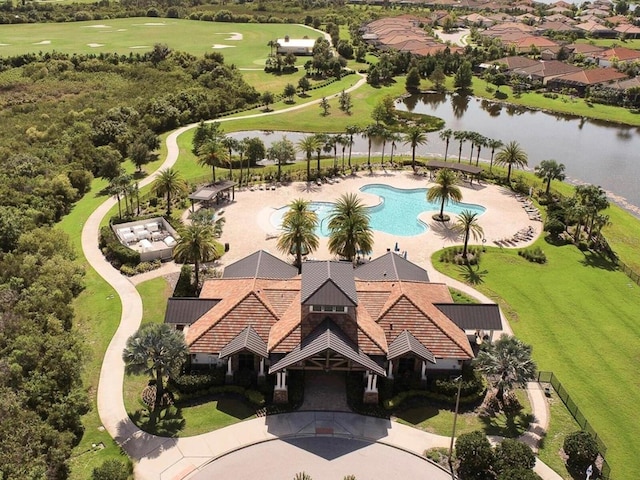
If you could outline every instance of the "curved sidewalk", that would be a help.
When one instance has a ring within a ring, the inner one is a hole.
[[[82,231],[82,246],[87,261],[118,293],[122,306],[122,313],[119,326],[106,351],[101,370],[97,394],[98,412],[103,425],[114,439],[136,463],[136,479],[181,479],[218,456],[243,447],[282,436],[311,435],[333,435],[379,442],[421,455],[424,450],[433,446],[448,446],[449,438],[433,435],[395,422],[352,414],[302,412],[256,419],[198,436],[177,439],[160,437],[143,432],[133,423],[127,414],[123,399],[124,363],[121,356],[127,340],[139,327],[142,316],[142,301],[133,283],[123,276],[106,261],[98,247],[97,241],[101,220],[117,202],[112,197],[98,207],[87,220]],[[172,166],[178,158],[177,136],[197,125],[189,125],[176,130],[167,137],[168,156],[157,172],[140,182],[141,187],[153,181],[160,170]],[[321,101],[314,101],[277,111],[248,115],[241,118],[273,115],[305,107]],[[538,471],[538,462],[535,469],[546,480],[554,480],[562,478],[543,465]],[[546,407],[535,401],[533,407],[536,418],[541,407],[546,413]],[[349,91],[357,88],[366,81],[362,77]],[[236,117],[213,121],[228,121],[240,119]],[[472,289],[474,297],[479,294]]]

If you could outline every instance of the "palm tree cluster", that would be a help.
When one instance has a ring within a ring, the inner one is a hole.
[[[300,274],[302,265],[302,255],[308,255],[318,248],[319,244],[319,240],[316,230],[318,226],[318,218],[315,211],[310,210],[308,201],[301,199],[295,199],[289,205],[289,209],[283,217],[281,228],[282,232],[278,239],[277,246],[278,250],[286,254],[292,254],[296,257],[294,263]]]
[[[355,193],[349,193],[341,196],[331,211],[328,221],[329,237],[328,247],[330,252],[352,262],[360,255],[368,255],[373,249],[373,232],[370,226],[370,214]]]

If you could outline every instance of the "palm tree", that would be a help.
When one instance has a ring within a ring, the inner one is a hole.
[[[388,141],[392,142],[391,143],[391,147],[390,160],[391,164],[393,164],[393,161],[394,153],[397,147],[397,143],[403,140],[400,134],[395,132],[389,132]]]
[[[340,144],[341,148],[342,156],[342,166],[341,170],[344,175],[345,167],[345,155],[346,147],[350,145],[350,140],[348,136],[343,134],[338,134],[337,137],[337,143]]]
[[[487,143],[487,147],[491,148],[490,170],[491,173],[492,169],[494,157],[495,150],[502,147],[503,146],[503,142],[501,140],[497,139],[489,139]]]
[[[348,160],[348,165],[351,170],[351,163],[352,147],[354,143],[353,136],[361,132],[361,128],[359,126],[355,125],[350,125],[348,126],[347,126],[345,131],[348,136],[349,140],[348,145],[349,149]]]
[[[233,151],[239,150],[240,142],[236,139],[232,137],[228,136],[224,136],[221,141],[222,145],[228,150],[228,156],[227,161],[229,168],[229,178],[231,181],[233,170],[232,159],[232,155]]]
[[[386,145],[389,140],[391,133],[388,129],[383,126],[381,126],[379,134],[379,138],[380,138],[382,142],[381,163],[383,166],[384,164],[384,156]]]
[[[477,134],[476,143],[476,153],[477,151],[476,160],[476,166],[480,165],[479,164],[479,158],[481,150],[482,147],[486,147],[488,144],[488,139],[482,135],[481,134]]]
[[[164,394],[164,380],[166,376],[178,374],[188,355],[188,350],[182,332],[176,330],[166,323],[151,323],[141,326],[136,333],[128,338],[122,357],[125,364],[125,373],[130,374],[145,374],[156,380],[156,393],[153,411],[158,412],[162,406],[162,401]]]
[[[199,287],[199,271],[200,263],[216,260],[219,256],[217,247],[218,243],[215,239],[214,230],[211,224],[193,223],[182,228],[178,232],[180,237],[177,242],[173,252],[174,260],[179,263],[194,263],[195,282],[196,292]]]
[[[412,168],[415,173],[415,153],[417,145],[425,145],[428,141],[426,134],[417,126],[411,126],[407,131],[404,137],[405,143],[411,144],[412,152]]]
[[[551,159],[549,160],[543,160],[539,165],[535,167],[535,172],[536,176],[546,181],[546,187],[545,194],[549,196],[551,180],[557,180],[562,181],[566,178],[564,173],[565,167],[562,163],[558,164],[556,160]]]
[[[507,183],[510,183],[510,179],[511,171],[513,166],[520,167],[526,166],[528,158],[527,153],[522,149],[517,141],[511,141],[499,151],[495,158],[498,165],[508,165]]]
[[[348,193],[341,196],[330,213],[328,226],[329,232],[329,240],[328,247],[330,252],[353,262],[359,251],[366,255],[373,250],[373,232],[370,226],[370,217],[366,207],[361,202],[355,193]]]
[[[472,158],[476,142],[480,139],[479,134],[476,132],[470,132],[472,131],[468,132],[467,133],[466,139],[471,141],[470,155],[469,160],[469,164],[473,163],[472,162]]]
[[[318,248],[319,244],[318,236],[315,231],[318,225],[318,218],[316,212],[309,209],[309,202],[302,199],[295,199],[289,205],[289,209],[283,218],[281,229],[283,230],[278,239],[277,246],[278,250],[286,254],[293,253],[296,255],[295,265],[298,269],[298,273],[301,273],[302,258],[303,252],[310,253]]]
[[[228,153],[218,138],[208,138],[201,146],[198,151],[199,158],[198,163],[204,166],[210,166],[212,169],[212,182],[215,183],[216,181],[215,166],[223,163],[227,163],[229,160]]]
[[[318,133],[313,135],[315,138],[317,143],[316,143],[317,165],[317,169],[318,175],[320,175],[321,167],[321,153],[327,142],[328,138],[327,134],[322,133]]]
[[[504,334],[495,343],[480,351],[474,362],[477,367],[488,376],[496,378],[495,383],[497,390],[497,397],[502,403],[505,392],[517,385],[524,385],[535,377],[536,371],[536,366],[531,357],[532,347],[523,343],[515,337]]]
[[[372,170],[371,163],[371,151],[373,139],[380,135],[380,126],[374,123],[367,126],[361,133],[365,137],[367,138],[368,142],[368,148],[367,167],[370,171]]]
[[[454,133],[453,130],[449,129],[444,129],[446,130],[442,130],[439,134],[439,138],[444,141],[445,141],[445,149],[444,160],[446,163],[447,159],[447,156],[451,137],[452,137]]]
[[[467,259],[469,236],[472,235],[475,241],[483,237],[483,228],[477,223],[478,213],[475,213],[468,210],[464,210],[460,214],[454,228],[458,232],[462,234],[464,239],[464,244],[462,258]]]
[[[458,178],[454,171],[445,168],[440,170],[436,178],[436,184],[427,191],[427,200],[432,201],[441,200],[441,206],[439,215],[434,219],[441,221],[445,221],[449,217],[444,217],[444,213],[443,213],[445,202],[452,200],[458,202],[462,201],[462,193],[458,185]]]
[[[311,178],[311,174],[310,165],[312,154],[318,149],[319,145],[319,139],[314,135],[303,137],[298,143],[297,146],[298,151],[306,155],[307,169],[307,182],[309,182]]]
[[[174,195],[186,192],[187,186],[178,171],[170,167],[160,172],[159,173],[153,185],[153,191],[160,195],[166,195],[167,203],[167,215],[171,215],[171,197]]]
[[[453,136],[455,140],[459,141],[459,149],[458,162],[459,164],[461,160],[462,148],[464,141],[467,140],[468,136],[468,132],[464,131],[457,131],[455,132],[454,132]]]

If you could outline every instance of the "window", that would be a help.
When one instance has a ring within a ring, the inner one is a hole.
[[[309,308],[311,312],[317,312],[340,313],[347,313],[348,308],[345,306],[341,306],[319,305],[313,305]]]

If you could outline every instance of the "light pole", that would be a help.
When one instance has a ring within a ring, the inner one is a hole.
[[[460,397],[461,391],[462,379],[462,375],[461,375],[455,379],[454,382],[458,382],[458,387],[456,401],[454,416],[453,427],[450,444],[448,456],[448,463],[450,467],[452,480],[455,480],[455,474],[452,462],[452,457],[456,428],[457,418],[458,414]]]

